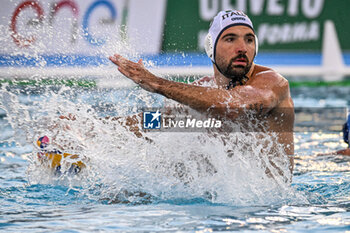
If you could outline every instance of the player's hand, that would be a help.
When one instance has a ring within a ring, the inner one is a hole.
[[[76,120],[76,116],[74,114],[70,113],[66,116],[65,115],[61,115],[60,114],[59,119],[63,120],[74,121]],[[70,128],[69,124],[63,123],[61,126],[63,130],[71,130],[71,126]],[[57,123],[54,127],[54,128],[58,127]]]
[[[73,121],[76,120],[76,116],[70,113],[69,112],[68,116],[64,116],[64,115],[59,116],[60,119],[73,120]]]
[[[139,85],[144,89],[151,92],[156,92],[158,84],[161,79],[154,75],[150,72],[144,67],[142,59],[141,59],[136,63],[126,59],[123,57],[117,54],[113,55],[115,56],[110,56],[109,58],[114,64],[118,66],[118,70],[124,75]]]

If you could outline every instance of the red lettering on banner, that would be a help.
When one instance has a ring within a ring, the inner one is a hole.
[[[54,4],[51,9],[49,17],[49,22],[51,26],[53,23],[54,17],[57,13],[58,11],[64,7],[67,7],[71,9],[73,13],[74,17],[74,21],[72,23],[72,28],[71,41],[72,43],[76,42],[77,37],[78,33],[78,23],[77,25],[78,19],[78,13],[79,13],[77,4],[74,1],[70,0],[63,0],[58,3]]]
[[[30,38],[25,38],[18,34],[17,29],[17,19],[21,11],[27,8],[32,8],[36,11],[39,22],[42,22],[44,17],[44,13],[42,8],[37,1],[26,1],[22,3],[21,3],[15,10],[11,20],[10,28],[12,32],[11,35],[15,43],[20,47],[26,47],[28,46],[35,41],[35,37],[33,36],[28,37]]]
[[[64,7],[70,7],[72,10],[73,14],[77,19],[78,15],[78,8],[75,2],[70,0],[63,0],[58,3],[56,4],[55,5],[53,9],[53,15],[55,15],[59,9],[63,8]]]

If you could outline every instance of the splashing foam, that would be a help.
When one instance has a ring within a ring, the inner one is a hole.
[[[274,157],[271,153],[275,138],[257,133],[232,133],[228,135],[214,137],[205,133],[147,133],[152,142],[138,137],[115,121],[102,120],[104,113],[97,107],[82,98],[86,93],[73,88],[63,87],[55,91],[48,88],[38,96],[23,96],[23,91],[3,85],[0,92],[1,108],[6,111],[8,121],[15,132],[12,140],[21,144],[34,143],[39,136],[47,135],[52,141],[52,147],[86,157],[87,168],[77,175],[68,175],[54,176],[52,172],[38,163],[36,154],[39,150],[35,145],[27,172],[29,183],[49,183],[66,185],[72,188],[80,187],[83,194],[98,200],[106,200],[112,203],[117,202],[134,203],[154,201],[201,199],[216,203],[228,203],[238,205],[261,205],[285,202],[297,194],[285,180],[289,180],[288,160],[283,157]],[[145,106],[155,105],[155,101],[145,91],[131,90],[122,101],[136,106],[135,95],[142,99],[149,99]],[[125,106],[114,105],[108,107],[108,112],[116,112],[120,115],[126,115]],[[67,116],[72,113],[77,120],[59,119],[60,114]],[[270,164],[270,160],[274,162],[284,174]],[[282,147],[276,149],[283,155]],[[270,174],[266,174],[266,170],[270,170]]]

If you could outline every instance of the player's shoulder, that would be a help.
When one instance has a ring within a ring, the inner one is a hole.
[[[259,65],[255,65],[254,70],[253,76],[254,76],[256,80],[260,80],[269,81],[277,83],[283,83],[286,85],[288,85],[288,80],[276,71],[269,67],[267,67]]]

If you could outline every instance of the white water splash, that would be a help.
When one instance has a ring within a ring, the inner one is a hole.
[[[152,140],[140,138],[115,121],[101,119],[101,112],[95,107],[90,97],[84,100],[83,96],[108,95],[101,90],[93,90],[88,94],[69,87],[63,87],[54,91],[48,88],[37,96],[32,96],[28,93],[5,86],[0,91],[1,108],[6,111],[6,118],[16,133],[11,140],[23,144],[34,144],[39,136],[47,135],[52,141],[52,147],[84,157],[87,168],[74,177],[68,175],[57,177],[37,161],[36,153],[38,149],[33,150],[28,171],[29,183],[59,183],[73,188],[77,186],[82,188],[82,193],[92,198],[112,202],[128,202],[135,203],[154,200],[159,201],[200,198],[216,203],[228,203],[236,205],[259,205],[284,203],[296,198],[300,201],[306,201],[297,194],[286,180],[290,178],[288,157],[275,157],[271,152],[272,148],[282,154],[284,153],[282,147],[274,148],[275,137],[255,133],[233,133],[214,137],[205,133],[170,133],[158,132],[143,134]],[[122,100],[133,109],[138,109],[137,98],[144,100],[143,106],[151,106],[156,104],[155,99],[145,92],[131,90]],[[127,114],[126,105],[111,105],[108,111],[117,112],[121,115]],[[75,120],[59,119],[60,115],[68,116],[73,113]],[[272,166],[270,161],[274,162],[281,171]],[[109,98],[118,103],[111,94]],[[271,174],[265,174],[268,168]]]

